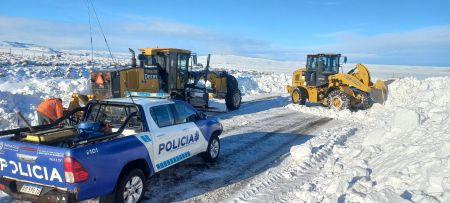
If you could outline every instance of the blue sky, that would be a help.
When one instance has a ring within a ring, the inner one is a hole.
[[[349,62],[415,65],[450,66],[450,0],[421,1],[417,0],[391,1],[384,0],[374,1],[348,0],[339,1],[331,0],[320,0],[288,1],[273,0],[259,1],[255,0],[225,1],[221,0],[213,1],[200,0],[184,1],[180,0],[162,1],[132,1],[92,0],[113,51],[126,51],[128,47],[134,48],[145,47],[173,47],[190,49],[202,54],[210,53],[217,54],[230,54],[286,60],[304,60],[307,53],[322,52],[340,52],[349,57]],[[26,42],[66,49],[89,49],[89,19],[85,0],[42,0],[38,1],[2,0],[0,6],[0,40]],[[106,50],[97,27],[94,27],[95,50]]]

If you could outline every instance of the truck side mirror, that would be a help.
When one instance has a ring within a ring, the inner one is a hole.
[[[346,64],[347,60],[347,58],[348,57],[344,56],[344,59],[343,63]]]

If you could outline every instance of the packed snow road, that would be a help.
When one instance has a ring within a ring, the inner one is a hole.
[[[206,202],[214,202],[231,200],[235,194],[244,193],[249,183],[255,178],[262,179],[267,170],[276,166],[289,155],[291,147],[303,144],[318,134],[320,130],[336,125],[334,119],[318,117],[293,111],[284,107],[288,101],[288,97],[274,96],[264,99],[260,99],[244,103],[240,110],[218,115],[222,120],[224,128],[221,138],[221,156],[217,163],[206,165],[199,156],[188,161],[181,163],[158,174],[149,181],[146,202],[176,202],[180,201],[193,202],[197,201]]]

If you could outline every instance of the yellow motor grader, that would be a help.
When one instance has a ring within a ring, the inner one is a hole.
[[[383,103],[387,98],[387,87],[383,81],[377,79],[376,83],[372,83],[368,68],[362,64],[357,64],[355,68],[351,69],[348,73],[339,72],[342,67],[340,61],[342,57],[341,54],[309,54],[307,58],[306,68],[301,68],[293,72],[292,85],[287,85],[287,90],[291,95],[293,103],[303,105],[308,101],[314,103],[319,103],[332,109],[341,110],[350,108],[361,109],[366,109],[370,107],[373,102]],[[348,57],[343,57],[343,63],[346,63]]]
[[[208,55],[206,67],[203,69],[202,65],[197,63],[197,55],[188,50],[171,48],[141,48],[136,60],[135,52],[131,49],[131,66],[119,68],[109,69],[95,70],[91,72],[90,76],[92,95],[88,96],[73,93],[71,101],[67,110],[69,110],[79,107],[79,104],[91,99],[101,99],[123,97],[129,96],[129,92],[138,92],[151,93],[159,95],[163,94],[174,99],[183,100],[202,110],[208,110],[208,102],[210,97],[214,98],[225,99],[225,103],[228,110],[235,110],[239,108],[241,103],[241,95],[236,78],[225,71],[210,71],[209,68],[210,55]]]

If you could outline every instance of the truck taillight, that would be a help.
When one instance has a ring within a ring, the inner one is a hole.
[[[67,183],[77,183],[85,181],[89,178],[89,174],[87,170],[75,159],[74,158],[69,156],[65,156],[64,159],[64,164],[65,178]]]

